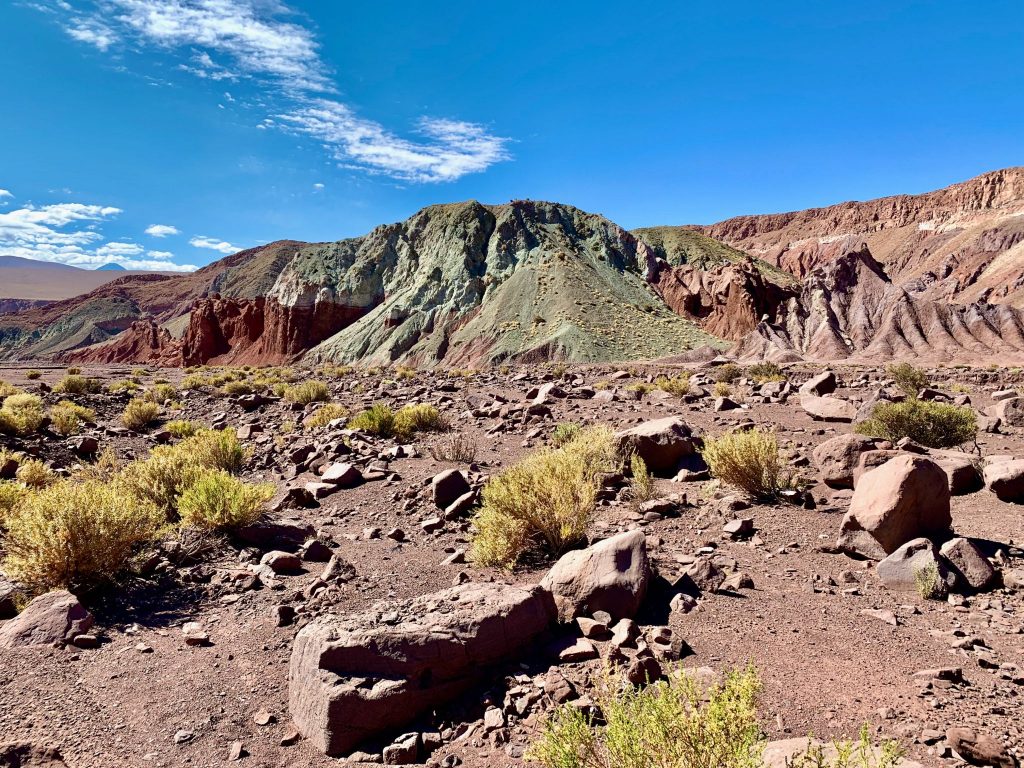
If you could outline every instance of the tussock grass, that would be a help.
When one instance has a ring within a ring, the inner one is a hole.
[[[156,421],[160,412],[159,406],[154,402],[139,398],[130,400],[122,414],[121,420],[124,426],[134,431],[141,431]]]
[[[855,426],[855,432],[896,442],[907,437],[922,445],[933,448],[948,448],[975,441],[977,433],[977,419],[973,409],[940,402],[910,399],[899,403],[881,402],[874,407],[871,417]]]
[[[178,501],[178,511],[182,525],[208,530],[228,530],[251,524],[261,516],[263,505],[275,493],[273,484],[249,485],[223,470],[206,469],[196,473],[182,492]]]
[[[907,395],[913,398],[917,396],[920,390],[928,386],[929,382],[927,374],[922,370],[906,362],[902,362],[886,366],[886,374],[893,379],[894,384]]]
[[[582,431],[582,427],[578,423],[572,422],[561,422],[554,427],[551,434],[550,440],[553,447],[558,448],[578,438]]]
[[[377,403],[355,415],[349,422],[347,427],[381,437],[391,437],[394,433],[395,414],[392,409],[382,403]]]
[[[40,379],[42,375],[42,371],[35,369],[31,369],[25,372],[25,376],[27,380],[34,381]]]
[[[776,497],[783,490],[800,488],[800,479],[788,469],[780,453],[776,436],[773,431],[757,429],[723,434],[717,438],[706,438],[702,456],[707,463],[713,476],[722,482],[740,489],[757,498],[770,499]]]
[[[45,417],[41,398],[36,395],[25,393],[18,393],[7,396],[0,407],[0,432],[7,434],[24,435],[36,432],[43,424]]]
[[[179,439],[190,437],[201,429],[201,425],[193,421],[182,419],[177,419],[166,423],[165,428],[171,435]]]
[[[448,462],[469,464],[475,461],[477,446],[473,440],[462,433],[456,432],[439,439],[429,447],[429,453],[435,460]]]
[[[630,495],[634,503],[638,505],[655,497],[656,491],[654,479],[642,457],[634,453],[630,458]]]
[[[411,439],[414,434],[421,432],[442,432],[449,429],[449,424],[435,406],[427,404],[404,405],[395,415],[393,430],[396,437],[403,439]]]
[[[156,383],[145,392],[144,398],[160,405],[164,405],[175,400],[178,394],[177,389],[172,385],[168,383]]]
[[[690,389],[690,378],[689,374],[681,374],[673,377],[660,376],[655,381],[655,385],[658,389],[681,398],[688,393]]]
[[[22,460],[16,472],[16,479],[26,487],[35,489],[42,488],[50,484],[56,480],[56,475],[49,469],[45,463],[38,459],[31,458]]]
[[[746,375],[758,383],[761,384],[774,381],[780,382],[785,380],[785,376],[781,368],[774,362],[766,361],[750,365],[746,370]]]
[[[338,403],[326,403],[309,416],[303,422],[303,426],[311,428],[318,428],[327,426],[330,422],[339,419],[346,419],[349,415],[349,409]]]
[[[102,386],[99,380],[83,376],[78,373],[70,373],[72,369],[68,369],[69,373],[53,388],[55,392],[62,394],[82,395],[83,394],[94,394],[101,391]]]
[[[743,374],[742,369],[737,365],[733,363],[727,363],[714,369],[713,377],[716,382],[731,384],[736,382]]]
[[[82,425],[87,422],[95,422],[96,416],[95,411],[67,400],[62,400],[50,409],[51,428],[59,434],[66,436],[74,435],[81,431]]]
[[[329,399],[330,393],[326,384],[320,381],[312,380],[289,386],[284,390],[283,398],[287,401],[303,405],[307,405],[314,402],[325,402]]]
[[[472,542],[472,559],[482,565],[513,566],[525,552],[535,549],[553,555],[559,555],[582,540],[591,521],[597,498],[601,474],[614,471],[619,462],[612,431],[603,427],[596,427],[584,431],[579,437],[559,449],[541,448],[489,481],[483,491],[483,506],[474,518],[475,531]]]

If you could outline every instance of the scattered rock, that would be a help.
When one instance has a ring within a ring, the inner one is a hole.
[[[93,617],[70,591],[53,591],[34,598],[18,616],[5,623],[0,629],[0,648],[9,648],[29,646],[60,645],[69,643],[77,636],[86,634],[93,624]]]

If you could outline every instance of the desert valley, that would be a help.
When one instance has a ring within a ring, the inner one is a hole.
[[[39,292],[23,263],[0,304],[0,612],[0,766],[327,766],[365,763],[572,768],[1017,766],[1024,749],[1024,169],[1008,167],[932,192],[698,225],[623,229],[605,217],[551,201],[440,204],[360,237],[324,243],[281,241],[238,252],[191,273],[108,273],[74,295]]]

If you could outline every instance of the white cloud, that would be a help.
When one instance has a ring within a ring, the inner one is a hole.
[[[161,238],[173,235],[177,235],[181,233],[174,225],[154,224],[148,227],[144,230],[145,234],[149,235],[153,237]]]
[[[167,251],[153,250],[149,250],[146,255],[150,258],[162,261],[170,260],[174,258],[174,254]]]
[[[8,190],[4,189],[0,189],[0,198],[12,198],[15,196]]]
[[[240,249],[228,242],[204,236],[197,236],[189,239],[189,244],[194,247],[213,250],[221,253],[227,255],[235,253]]]
[[[144,249],[138,244],[120,241],[107,241],[97,228],[123,212],[116,207],[73,203],[60,203],[42,206],[28,205],[18,209],[0,213],[0,255],[55,262],[86,268],[95,268],[113,262],[134,270],[191,271],[197,268],[193,265],[179,265],[166,260],[171,254],[164,252],[150,252],[143,259]]]
[[[317,182],[319,183],[314,183],[313,186],[314,190],[319,191],[323,190],[326,186],[322,183]]]
[[[118,41],[139,47],[152,46],[183,58],[178,68],[208,80],[254,78],[272,86],[262,96],[278,106],[268,108],[278,114],[256,125],[262,130],[271,127],[311,137],[322,143],[341,166],[410,182],[450,182],[510,158],[507,138],[493,135],[480,123],[425,117],[416,122],[413,138],[404,137],[374,121],[357,115],[352,107],[327,96],[338,91],[319,53],[320,46],[313,31],[295,20],[297,15],[278,0],[76,0],[61,17],[73,19],[67,31],[76,38],[105,51]],[[235,99],[225,92],[228,102]],[[48,0],[64,4],[66,0]]]

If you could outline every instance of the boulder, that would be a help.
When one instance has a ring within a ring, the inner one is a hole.
[[[902,545],[878,563],[876,573],[882,583],[889,589],[897,591],[918,591],[918,574],[934,566],[939,581],[938,587],[946,592],[955,587],[956,579],[938,556],[938,552],[933,542],[926,538],[916,538]]]
[[[901,452],[893,449],[876,449],[867,451],[860,455],[857,466],[854,471],[853,480],[853,486],[855,489],[863,474],[883,465],[891,459],[902,454]]]
[[[814,449],[812,456],[815,465],[819,470],[822,482],[833,488],[853,488],[855,470],[862,453],[874,449],[876,443],[873,438],[855,434],[845,434],[826,440]]]
[[[314,620],[297,634],[293,645],[289,676],[289,712],[302,734],[319,750],[335,756],[347,753],[367,738],[403,727],[420,714],[450,700],[479,682],[482,669],[516,657],[551,625],[550,597],[542,590],[487,583],[470,583],[412,599],[376,603],[368,611],[343,618],[325,616]]]
[[[633,617],[639,608],[651,577],[651,570],[646,550],[646,541],[644,532],[637,530],[623,533],[600,542],[584,550],[571,551],[560,558],[540,583],[541,588],[552,595],[560,622],[569,622],[578,616],[591,615],[597,611],[605,611],[615,620]]]
[[[66,764],[56,746],[43,745],[28,741],[9,741],[0,743],[0,768],[66,768]]]
[[[947,476],[950,491],[952,495],[962,495],[974,492],[982,488],[984,483],[981,473],[975,460],[966,454],[950,452],[930,452],[930,458],[943,469]]]
[[[857,414],[857,408],[848,401],[833,397],[821,397],[809,394],[800,394],[800,405],[811,418],[815,420],[834,422],[852,422]]]
[[[1016,427],[1024,426],[1024,397],[1013,397],[1001,400],[989,409],[989,415],[996,417],[1005,425]]]
[[[952,727],[946,731],[946,740],[952,750],[962,757],[966,761],[977,765],[990,766],[994,768],[1015,768],[1018,764],[1017,760],[1007,752],[1003,744],[990,735],[976,732],[972,729],[964,727]]]
[[[951,529],[950,496],[946,475],[940,467],[928,458],[913,454],[905,454],[896,457],[861,477],[852,497],[849,510],[843,519],[838,546],[845,551],[879,559],[893,552],[905,543],[919,537],[942,537]]]
[[[75,636],[86,633],[93,624],[93,617],[71,592],[61,590],[47,593],[34,598],[20,614],[0,627],[0,648],[7,648],[31,646],[45,646],[70,643]]]
[[[431,483],[433,498],[435,505],[443,509],[447,508],[465,494],[471,492],[471,486],[463,473],[455,468],[440,473],[433,478]]]
[[[348,488],[353,487],[363,482],[364,478],[361,472],[357,467],[350,463],[344,462],[337,462],[328,467],[322,474],[321,479],[324,483],[328,483],[336,485],[343,488]]]
[[[1002,461],[988,464],[984,469],[983,474],[986,487],[1002,501],[1017,503],[1024,503],[1024,460],[1015,459],[1008,461]]]
[[[309,539],[315,537],[315,530],[311,524],[291,518],[265,518],[253,524],[238,529],[237,537],[246,543],[264,550],[278,549],[290,552],[295,552]]]
[[[818,396],[822,396],[830,394],[836,390],[837,386],[837,380],[835,374],[831,371],[825,371],[806,381],[799,389],[800,394],[808,394]]]
[[[967,538],[957,537],[944,543],[940,550],[942,556],[960,576],[965,584],[974,590],[982,591],[993,587],[999,582],[999,574],[973,542]]]
[[[623,455],[633,451],[642,458],[650,471],[658,474],[675,473],[683,459],[696,453],[696,446],[690,429],[679,417],[668,417],[646,422],[630,429],[618,432],[615,436],[618,448]]]

